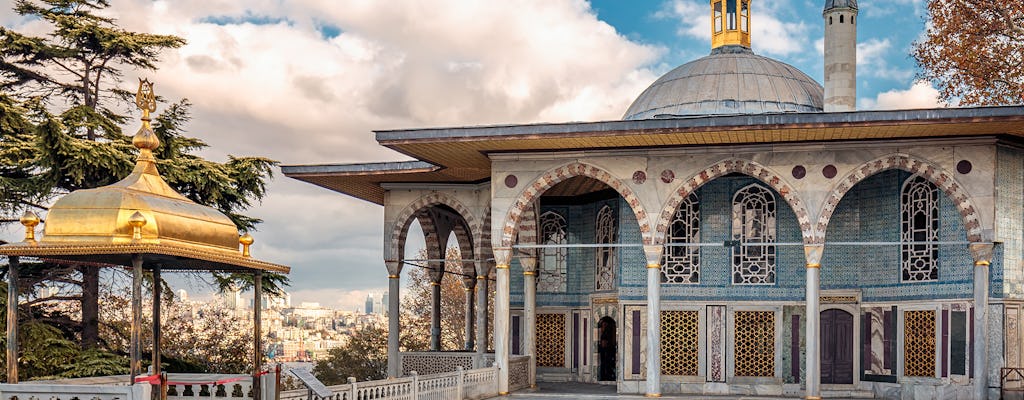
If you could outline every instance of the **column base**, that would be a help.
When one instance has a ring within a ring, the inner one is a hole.
[[[644,396],[648,398],[658,398],[662,397],[662,394],[660,393],[646,393]]]
[[[498,395],[501,396],[508,396],[509,394],[509,392],[499,392]]]

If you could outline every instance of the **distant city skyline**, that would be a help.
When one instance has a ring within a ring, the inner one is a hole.
[[[643,2],[546,0],[489,2],[458,0],[371,2],[346,1],[244,2],[113,0],[109,12],[125,29],[182,36],[189,44],[161,55],[158,72],[141,73],[155,81],[157,94],[171,101],[187,97],[194,106],[187,133],[212,145],[202,156],[223,161],[228,154],[266,156],[287,164],[342,163],[408,159],[375,143],[372,130],[384,129],[513,123],[618,120],[635,97],[666,70],[709,53],[707,17],[710,4],[704,0],[674,0]],[[256,233],[252,252],[259,258],[292,266],[290,293],[294,302],[313,302],[350,311],[362,307],[368,294],[386,292],[387,276],[382,260],[382,208],[283,177],[277,172],[265,200],[245,213],[264,220]],[[924,0],[860,0],[858,63],[860,67],[858,105],[863,108],[934,107],[936,91],[927,83],[913,83],[915,65],[908,55],[911,43],[923,33]],[[822,0],[754,0],[753,43],[755,52],[792,64],[821,82]],[[22,18],[8,7],[0,8],[0,25],[26,33],[45,34],[43,21]],[[213,297],[213,288],[204,281],[167,273],[174,289],[186,289],[196,299]],[[414,254],[423,246],[417,225],[412,224],[406,254]],[[19,240],[21,227],[8,225],[0,239]],[[128,134],[136,130],[138,121],[134,118],[123,127]],[[130,86],[136,74],[128,70],[124,86]]]

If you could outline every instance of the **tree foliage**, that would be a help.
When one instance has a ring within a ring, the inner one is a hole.
[[[914,43],[912,54],[921,69],[920,78],[937,83],[942,98],[949,102],[958,102],[964,105],[1024,104],[1024,2],[999,0],[930,0],[928,4],[929,23],[923,39]]]

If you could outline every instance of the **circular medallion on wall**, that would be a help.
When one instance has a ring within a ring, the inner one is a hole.
[[[635,171],[632,177],[634,183],[638,185],[645,183],[646,179],[647,179],[646,174],[644,171],[637,170],[639,171]]]
[[[822,170],[822,173],[825,178],[830,179],[834,178],[837,174],[837,169],[834,165],[828,164],[830,165],[826,165]]]
[[[674,180],[675,176],[673,171],[667,169],[663,171],[662,170],[661,177],[662,182],[667,183],[665,184],[670,183]]]
[[[518,183],[518,178],[514,175],[511,174],[507,175],[504,181],[506,187],[510,188],[514,188],[516,187]]]
[[[967,174],[971,172],[973,168],[973,166],[971,162],[967,160],[962,160],[958,162],[956,166],[956,170],[961,174]]]
[[[796,179],[801,179],[805,177],[806,175],[806,171],[805,167],[801,165],[798,165],[793,167],[792,172],[792,176]]]

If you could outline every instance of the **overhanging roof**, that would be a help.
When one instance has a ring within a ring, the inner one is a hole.
[[[508,125],[375,131],[377,141],[384,146],[420,160],[394,163],[283,166],[284,175],[379,204],[383,202],[382,183],[397,182],[467,183],[485,181],[491,177],[489,153],[587,150],[591,149],[672,147],[708,145],[799,142],[1005,135],[1024,137],[1024,106],[1006,106],[1001,107],[949,108],[912,110],[766,114],[713,116],[664,116],[646,120]]]

